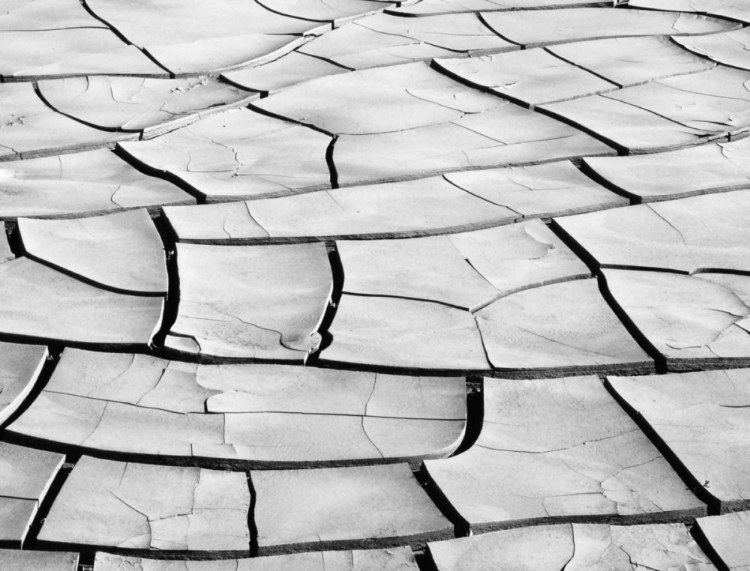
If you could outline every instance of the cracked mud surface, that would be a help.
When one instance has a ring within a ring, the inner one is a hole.
[[[722,571],[750,568],[750,230],[750,2],[741,0],[183,0],[6,0],[0,3],[0,426],[0,571],[424,571],[543,570]]]

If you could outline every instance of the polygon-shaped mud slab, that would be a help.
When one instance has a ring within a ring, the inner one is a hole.
[[[208,201],[269,197],[330,187],[330,174],[326,161],[326,151],[331,141],[330,137],[300,125],[265,116],[246,109],[242,109],[214,115],[150,141],[142,141],[122,145],[122,149],[137,161],[156,170],[169,173],[181,180]]]
[[[316,30],[320,24],[275,13],[263,7],[254,0],[238,4],[229,0],[220,0],[209,5],[197,0],[161,0],[152,3],[125,7],[113,0],[93,0],[89,5],[94,13],[120,32],[132,43],[144,49],[173,73],[192,73],[211,70],[220,70],[252,62],[291,48],[298,39],[295,35]]]
[[[105,28],[106,26],[89,14],[85,9],[83,5],[75,0],[13,0],[5,3],[0,17],[0,31],[35,31],[55,29],[94,28]]]
[[[2,342],[0,346],[0,427],[17,410],[28,396],[37,380],[48,354],[48,350],[45,346],[10,343]]]
[[[708,273],[691,276],[668,272],[634,271],[608,269],[603,272],[608,288],[617,304],[651,345],[658,351],[670,370],[692,370],[699,366],[714,368],[750,364],[750,277],[743,275]]]
[[[181,190],[176,186],[161,179],[143,174],[108,150],[101,149],[86,152],[0,163],[0,218],[7,220],[21,216],[44,217],[70,217],[79,214],[95,214],[144,207],[154,212],[160,205],[195,204],[195,199]]]
[[[168,288],[168,280],[164,247],[157,231],[145,209],[139,209],[96,217],[56,220],[18,219],[18,226],[25,251],[29,256],[76,275],[87,281],[124,293],[165,294]]]
[[[359,71],[309,81],[259,101],[258,107],[279,116],[313,125],[333,134],[362,135],[408,130],[458,120],[466,114],[479,114],[506,105],[501,99],[469,88],[433,70],[425,63],[418,63]]]
[[[714,138],[743,133],[750,129],[750,90],[747,85],[750,80],[750,72],[721,66],[702,72],[655,80],[644,85],[628,87],[618,91],[604,94],[602,96],[646,112],[655,117],[663,118],[680,126],[703,133],[703,137]]]
[[[24,158],[56,152],[72,151],[107,145],[119,140],[134,137],[130,134],[107,132],[89,127],[56,112],[45,105],[36,94],[31,83],[2,83],[0,87],[0,127],[2,131],[2,138],[0,144],[0,159]]]
[[[744,28],[739,30],[723,33],[692,37],[676,37],[675,41],[691,51],[721,63],[746,70],[750,70],[750,33]]]
[[[649,268],[695,273],[707,270],[750,271],[750,230],[747,226],[747,218],[750,213],[750,191],[738,191],[708,196],[699,196],[677,200],[638,205],[613,211],[604,211],[555,219],[555,223],[560,227],[601,266],[626,269]]]
[[[149,59],[143,52],[134,46],[126,44],[109,29],[96,27],[52,29],[34,31],[0,31],[0,40],[5,48],[0,55],[0,75],[27,80],[75,75],[82,76],[93,74],[124,75],[138,75],[144,77],[168,77],[168,72]],[[98,21],[94,20],[97,26],[101,25]]]
[[[389,549],[375,550],[333,551],[313,552],[234,560],[218,560],[210,562],[165,560],[128,557],[100,552],[96,555],[95,565],[96,571],[121,571],[131,566],[140,571],[324,571],[328,570],[371,571],[419,571],[414,556],[409,547],[394,547]]]
[[[331,297],[333,286],[332,276],[325,245],[317,243],[291,245],[222,247],[184,244],[177,245],[177,260],[180,283],[180,301],[178,314],[166,342],[168,348],[204,357],[304,361],[310,353],[316,351],[322,339],[317,331]]]
[[[361,295],[397,297],[436,302],[474,311],[506,294],[548,283],[590,276],[588,269],[541,221],[535,220],[526,223],[458,234],[403,240],[339,241],[337,246],[345,274],[344,292]]]
[[[50,486],[65,459],[63,455],[27,448],[6,443],[0,443],[0,546],[17,548],[21,547],[34,517]]]
[[[146,79],[134,77],[93,76],[40,81],[38,85],[42,95],[53,108],[84,123],[109,130],[145,132],[149,136],[187,124],[208,113],[213,113],[246,103],[257,97],[227,84],[218,82],[207,77],[197,77],[185,79]]]
[[[633,526],[578,524],[564,524],[520,528],[446,541],[430,543],[428,549],[438,571],[489,571],[497,569],[509,569],[547,571],[557,571],[564,568],[597,571],[612,569],[636,571],[646,568],[660,570],[686,568],[704,571],[715,571],[714,565],[691,536],[686,526],[679,524],[658,524]]]
[[[629,205],[628,200],[613,193],[582,173],[571,162],[564,161],[545,164],[459,172],[444,175],[447,181],[488,202],[508,208],[526,218],[558,216]]]
[[[554,116],[598,136],[620,150],[621,153],[633,154],[645,152],[658,152],[684,146],[695,145],[708,140],[709,136],[706,131],[677,123],[654,112],[611,97],[612,93],[622,95],[626,90],[640,89],[641,86],[627,88],[614,92],[544,105],[539,108]],[[657,93],[650,96],[662,98],[667,101],[673,95],[677,96],[677,91],[655,83],[647,84],[646,89]]]
[[[190,242],[219,243],[256,243],[270,240],[293,241],[308,237],[351,239],[409,237],[459,231],[511,223],[518,218],[518,214],[508,208],[493,205],[459,188],[439,176],[419,180],[328,190],[272,199],[254,200],[242,203],[211,204],[193,208],[166,208],[165,213],[179,241]]]
[[[642,371],[653,370],[653,362],[632,337],[602,297],[595,279],[570,281],[529,289],[502,298],[475,313],[489,361],[495,369],[518,376],[555,375],[563,373],[631,369]]]
[[[142,346],[149,345],[161,322],[164,301],[163,297],[149,297],[119,294],[100,289],[26,258],[19,258],[0,265],[0,332],[9,335],[38,338],[71,343],[96,344],[101,347],[114,346]]]
[[[376,548],[407,544],[414,548],[424,546],[425,542],[453,537],[454,528],[433,503],[414,477],[406,464],[308,470],[254,471],[251,477],[257,500],[255,507],[255,521],[258,531],[259,554],[263,555],[317,549]]]
[[[331,344],[323,349],[320,356],[321,361],[336,364],[377,366],[387,369],[408,370],[487,371],[489,367],[476,321],[470,312],[434,302],[394,297],[364,296],[343,293],[334,320],[329,329],[332,340]]]
[[[557,45],[547,48],[550,52],[570,62],[602,77],[620,86],[634,85],[661,78],[703,71],[713,68],[715,64],[685,50],[674,44],[669,38],[662,36],[613,38]],[[715,36],[709,36],[684,37],[676,36],[675,41],[682,42],[697,41]]]
[[[469,13],[483,11],[506,11],[524,9],[558,8],[568,6],[597,4],[596,0],[470,0],[421,0],[420,2],[412,3],[402,2],[400,7],[387,9],[388,13],[410,16],[425,16],[437,14]]]
[[[224,73],[222,79],[246,89],[269,93],[277,91],[304,81],[347,72],[348,69],[319,58],[294,51],[278,59],[263,65]]]
[[[545,50],[540,48],[478,57],[463,58],[436,59],[435,64],[439,69],[472,85],[489,90],[509,99],[533,105],[571,99],[617,89],[618,86],[555,56]]]
[[[349,68],[358,69],[388,65],[394,65],[438,57],[447,57],[481,53],[519,50],[518,46],[501,38],[483,24],[475,14],[462,14],[416,18],[406,18],[382,14],[364,18],[319,37],[299,48],[299,52],[321,58]]]
[[[631,7],[651,9],[668,10],[683,12],[688,12],[705,13],[742,21],[746,23],[750,23],[750,8],[744,0],[630,0],[629,4]]]
[[[697,519],[697,527],[709,543],[727,569],[740,571],[744,571],[750,567],[750,512],[739,512],[707,517]]]
[[[298,467],[401,460],[418,461],[426,457],[443,457],[453,452],[462,440],[466,417],[466,395],[464,378],[434,377],[411,377],[274,365],[196,365],[167,361],[144,355],[99,353],[67,349],[44,390],[18,420],[9,428],[9,432],[47,442],[104,452],[177,459],[182,463],[196,459],[222,466],[231,461],[247,466]]]
[[[39,534],[39,541],[47,544],[126,549],[141,553],[157,550],[162,554],[178,552],[212,552],[235,558],[249,553],[248,513],[251,499],[246,474],[242,472],[224,472],[190,467],[160,466],[109,461],[84,456],[78,462],[55,500]]]
[[[293,17],[316,22],[329,22],[335,24],[340,24],[347,20],[383,10],[390,5],[379,0],[263,0],[258,3],[273,12]]]
[[[636,36],[702,34],[721,32],[738,28],[739,24],[707,16],[692,14],[678,14],[653,10],[615,10],[608,8],[579,7],[548,10],[497,12],[488,12],[481,15],[489,26],[503,37],[528,48],[580,40]]]
[[[79,553],[35,551],[25,551],[0,549],[0,568],[15,571],[77,571],[79,558]]]
[[[698,147],[648,155],[612,158],[604,157],[583,159],[586,166],[619,190],[643,202],[662,200],[750,187],[750,137],[735,142],[706,144]]]
[[[482,113],[466,114],[459,119],[408,130],[368,135],[341,135],[336,142],[333,155],[340,183],[349,185],[442,173],[450,171],[521,164],[532,164],[585,156],[615,155],[614,149],[586,134],[557,120],[505,101],[503,105]]]
[[[485,379],[485,409],[482,432],[471,450],[452,458],[425,461],[426,470],[447,501],[474,532],[533,524],[565,522],[617,521],[621,523],[651,523],[689,519],[706,513],[706,506],[692,494],[660,453],[607,391],[597,376],[543,380],[511,380]]]
[[[750,369],[709,371],[659,376],[631,377],[608,377],[608,382],[620,399],[642,419],[643,423],[684,472],[685,480],[722,513],[746,509],[750,506],[750,478],[747,473],[750,462],[747,452],[750,440],[750,425],[746,413],[750,397]]]

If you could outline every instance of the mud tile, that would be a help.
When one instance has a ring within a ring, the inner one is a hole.
[[[233,106],[245,104],[257,96],[205,77],[169,80],[165,79],[146,79],[135,77],[94,76],[39,81],[39,89],[46,101],[55,109],[82,122],[105,129],[144,132],[149,136],[187,124],[207,114],[221,111]]]
[[[108,150],[102,149],[94,151],[0,163],[0,218],[8,220],[21,216],[29,216],[50,218],[61,217],[72,217],[78,214],[102,214],[107,212],[145,207],[154,212],[160,205],[181,204],[194,204],[196,200],[176,186],[163,180],[143,174]]]
[[[113,0],[93,0],[88,4],[94,13],[118,30],[132,43],[147,50],[163,65],[175,73],[181,73],[220,70],[254,61],[286,49],[298,39],[295,35],[314,31],[320,24],[275,13],[255,1],[237,4],[228,0],[222,0],[208,5],[199,1],[160,0],[154,3],[125,7]]]
[[[0,442],[0,546],[17,548],[21,547],[37,510],[65,459],[63,455]]]
[[[539,219],[503,227],[451,235],[448,240],[464,255],[471,265],[475,269],[496,288],[502,296],[530,288],[578,278],[590,277],[590,272],[583,262],[552,232]]]
[[[405,18],[383,14],[364,18],[328,33],[301,47],[300,52],[328,60],[349,68],[360,69],[385,65],[399,64],[436,57],[446,57],[489,52],[515,50],[519,47],[501,38],[489,29],[473,14],[463,14],[417,18]]]
[[[0,566],[17,571],[76,571],[78,567],[79,555],[76,553],[33,551],[0,550]]]
[[[621,86],[634,85],[657,79],[703,71],[713,68],[715,64],[684,50],[664,36],[615,38],[558,45],[547,48],[551,52]],[[699,41],[703,38],[711,38],[715,35],[705,36],[676,36],[674,41],[681,42]]]
[[[246,89],[272,93],[302,82],[337,74],[346,73],[347,69],[324,60],[294,51],[274,61],[255,67],[222,73],[222,78],[231,83]]]
[[[486,304],[500,293],[479,273],[453,244],[447,235],[427,238],[404,240],[340,241],[337,244],[345,275],[344,292],[362,295],[399,297],[443,303],[464,309],[471,309]]]
[[[695,273],[709,269],[731,271],[750,271],[750,233],[745,224],[750,209],[750,192],[739,191],[711,196],[700,196],[670,201],[639,205],[615,211],[591,213],[556,219],[556,223],[603,267],[665,269],[688,273]]]
[[[197,468],[158,466],[100,460],[84,456],[76,465],[55,501],[38,537],[42,542],[128,549],[140,552],[155,550],[162,552],[186,551],[193,552],[219,552],[240,557],[249,551],[248,512],[251,498],[245,474],[241,472],[222,472]]]
[[[377,0],[260,0],[259,4],[275,12],[297,18],[318,22],[330,22],[338,24],[350,19],[364,16],[371,13],[383,10],[389,5]]]
[[[689,370],[697,365],[715,367],[750,363],[750,338],[748,334],[750,311],[750,276],[711,273],[690,276],[671,273],[635,271],[608,269],[603,272],[614,299],[639,330],[665,359],[668,367],[673,370]]]
[[[659,115],[651,110],[636,106],[621,100],[625,91],[640,88],[630,87],[611,94],[596,95],[572,100],[544,105],[540,107],[552,114],[595,134],[629,154],[666,151],[674,148],[699,144],[709,140],[709,133],[701,129],[684,125]],[[667,100],[678,91],[650,83],[648,89],[660,92],[656,95]],[[613,96],[619,94],[619,99]]]
[[[212,116],[153,140],[122,144],[122,149],[137,161],[149,167],[175,176],[208,201],[230,200],[276,196],[330,187],[330,174],[325,157],[331,137],[296,124],[258,114],[246,109],[240,109]]]
[[[589,0],[459,0],[421,0],[420,2],[412,3],[402,2],[400,7],[388,9],[388,12],[407,16],[425,16],[436,14],[468,13],[482,11],[504,11],[524,9],[557,8],[566,6],[589,5],[596,2]]]
[[[106,28],[106,26],[89,14],[85,9],[83,5],[75,0],[9,0],[3,4],[2,14],[0,12],[0,31],[34,31],[59,30],[81,28]]]
[[[465,192],[439,177],[413,181],[345,188],[272,199],[255,200],[243,203],[202,206],[194,208],[166,208],[165,212],[179,240],[218,243],[241,243],[261,240],[269,238],[291,240],[310,237],[333,237],[342,239],[406,237],[465,230],[491,225],[513,222],[519,215],[506,208],[492,205]]]
[[[593,370],[631,368],[648,371],[653,369],[653,363],[631,336],[601,296],[596,280],[576,280],[527,290],[502,298],[477,312],[477,321],[489,359],[495,369],[527,375],[542,371],[553,372],[584,372]]]
[[[371,570],[386,571],[418,571],[414,555],[409,547],[396,547],[388,549],[374,550],[335,551],[313,552],[234,560],[195,561],[163,560],[119,556],[102,552],[97,553],[95,563],[96,571],[117,571],[132,566],[142,571],[332,571],[367,571]]]
[[[682,519],[706,513],[706,506],[693,495],[654,446],[610,395],[596,376],[541,380],[511,380],[485,379],[485,412],[483,428],[475,445],[468,451],[453,458],[424,462],[429,475],[453,507],[475,532],[525,525],[575,521],[616,521],[620,523],[652,523]]]
[[[324,243],[226,248],[221,247],[179,244],[177,250],[181,292],[179,313],[167,340],[167,347],[173,347],[173,337],[192,339],[197,346],[196,353],[205,357],[230,358],[247,358],[304,361],[308,354],[316,350],[321,340],[317,330],[333,290],[331,272]]]
[[[750,480],[747,475],[748,459],[745,452],[750,431],[746,412],[750,396],[750,371],[745,369],[709,371],[648,377],[607,377],[616,395],[638,414],[648,427],[670,452],[684,471],[686,480],[722,513],[746,509],[750,503]]]
[[[614,10],[610,8],[579,7],[553,10],[544,10],[483,13],[484,19],[490,27],[502,36],[527,47],[556,44],[578,40],[636,36],[705,34],[732,30],[738,28],[738,24],[707,16],[692,14],[678,14],[654,10]]]
[[[39,220],[23,218],[18,220],[18,226],[26,253],[53,266],[58,267],[98,284],[127,293],[166,294],[168,283],[164,246],[145,208],[97,217],[59,220]]]
[[[90,74],[129,75],[139,75],[149,77],[168,77],[168,73],[161,67],[156,64],[135,46],[125,44],[109,29],[97,27],[54,29],[34,31],[0,31],[0,40],[5,48],[0,56],[0,76],[28,79],[74,75],[84,76]],[[94,20],[97,26],[101,25],[98,21]]]
[[[424,370],[487,370],[488,366],[478,328],[471,313],[438,303],[408,299],[373,296],[358,296],[344,293],[340,302],[334,321],[329,330],[333,338],[331,345],[323,349],[320,358],[322,362],[366,365],[390,368]]]
[[[485,88],[508,98],[531,105],[535,105],[576,98],[617,89],[616,85],[582,69],[570,64],[539,48],[477,57],[449,59],[435,59],[435,65],[449,74],[478,87]]]
[[[750,23],[750,9],[746,3],[742,0],[633,0],[628,3],[631,7],[685,12],[706,13],[738,20],[742,21],[746,23]]]
[[[360,71],[313,80],[296,86],[258,102],[258,107],[277,115],[310,124],[335,134],[360,135],[398,131],[439,124],[459,119],[468,113],[479,113],[504,106],[505,102],[493,96],[476,91],[452,80],[431,69],[426,63],[419,63]],[[342,104],[337,104],[331,97],[340,98]]]
[[[31,83],[0,83],[0,102],[2,106],[0,113],[0,128],[2,135],[0,146],[0,159],[6,159],[58,152],[78,150],[111,144],[117,141],[134,137],[130,134],[107,132],[89,127],[53,111],[38,98]]]
[[[367,546],[372,548],[407,544],[414,548],[423,546],[425,541],[445,538],[453,536],[453,526],[445,519],[420,486],[404,463],[391,465],[309,470],[267,471],[253,472],[252,479],[257,497],[255,512],[260,554],[288,553],[312,548],[323,549]]]
[[[153,336],[160,325],[164,301],[162,297],[146,297],[117,294],[97,288],[25,258],[20,259],[0,265],[0,331],[5,334],[103,346],[144,346],[150,344]]]
[[[697,519],[697,525],[710,544],[726,567],[731,570],[740,570],[747,569],[750,558],[748,539],[750,535],[750,512],[739,512],[718,516],[706,517]]]
[[[483,167],[493,167],[517,164],[531,164],[584,156],[610,155],[616,153],[613,149],[579,130],[533,111],[505,102],[505,105],[483,113],[467,114],[460,119],[441,124],[400,131],[370,135],[343,135],[337,140],[333,155],[340,184],[359,184]]]
[[[746,28],[724,33],[692,37],[675,37],[674,41],[693,52],[717,62],[746,70],[750,70],[750,33]],[[748,18],[750,21],[750,11],[748,11]]]
[[[554,214],[563,215],[628,205],[628,200],[614,194],[581,172],[568,161],[537,165],[450,173],[444,175],[448,181],[474,195],[494,204],[508,208],[526,218],[549,217]]]
[[[619,526],[576,524],[541,526],[509,530],[429,544],[429,551],[439,571],[482,571],[499,568],[557,570],[567,566],[574,569],[582,568],[597,570],[614,568],[634,571],[641,568],[662,569],[686,567],[708,571],[716,570],[713,564],[693,539],[685,526],[680,524],[662,524],[630,526]]]
[[[644,202],[657,201],[736,189],[750,186],[750,169],[747,165],[750,158],[750,139],[746,138],[735,142],[706,144],[699,147],[649,155],[612,158],[585,158],[584,163],[597,174],[622,191]]]
[[[48,355],[48,351],[45,346],[35,345],[25,345],[13,343],[0,343],[0,425],[6,422],[11,415],[19,408],[28,396],[35,384]]]

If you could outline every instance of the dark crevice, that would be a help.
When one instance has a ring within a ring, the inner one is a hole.
[[[157,60],[146,50],[132,43],[126,36],[110,23],[99,16],[91,9],[86,0],[80,0],[81,3],[85,10],[95,19],[103,24],[116,36],[125,44],[131,46],[135,47],[157,66],[165,71],[170,78],[174,78],[174,74]]]
[[[484,418],[484,379],[480,376],[471,376],[466,378],[466,395],[467,409],[466,428],[463,440],[452,456],[461,454],[469,450],[477,441],[482,431]]]
[[[585,158],[584,158],[576,165],[580,172],[601,186],[614,193],[630,200],[632,205],[639,204],[642,202],[642,198],[616,185],[601,175],[589,165]]]
[[[7,420],[0,428],[7,427],[17,420],[30,406],[36,400],[48,383],[60,359],[63,348],[62,344],[50,344],[48,347],[48,356],[43,366],[31,391],[18,408]],[[4,430],[0,430],[0,441],[7,441],[8,434]]]
[[[320,353],[325,349],[331,345],[333,338],[329,331],[334,319],[343,295],[344,279],[344,267],[337,248],[336,242],[332,241],[326,243],[326,247],[332,275],[332,283],[333,285],[330,303],[326,310],[318,330],[321,337],[321,341],[317,350],[308,357],[306,364],[312,366],[318,365]]]
[[[325,158],[330,174],[330,183],[332,189],[339,189],[338,174],[334,160],[334,148],[336,143],[338,139],[338,136],[333,136],[331,142],[327,148]]]
[[[114,154],[133,168],[144,175],[164,180],[176,186],[195,199],[198,204],[202,204],[206,202],[205,195],[201,193],[178,177],[169,172],[149,166],[128,153],[118,144],[113,149]]]
[[[180,299],[180,283],[175,238],[171,227],[167,221],[166,216],[163,214],[153,220],[154,224],[163,243],[166,260],[168,279],[168,290],[165,300],[161,326],[153,339],[153,346],[163,348],[167,335],[177,319]]]
[[[430,476],[427,469],[423,463],[420,468],[414,475],[416,479],[442,514],[454,527],[454,533],[456,537],[463,537],[468,536],[471,530],[469,522],[461,516],[439,487]]]
[[[611,84],[615,87],[620,89],[626,86],[621,84],[620,84],[595,71],[578,64],[550,50],[549,47],[544,47],[543,50],[554,57],[570,65],[590,74],[595,76],[604,81]]]
[[[80,459],[80,455],[71,455],[66,457],[66,462],[54,477],[53,481],[42,500],[38,510],[31,525],[24,545],[24,549],[33,550],[46,550],[44,544],[38,542],[38,536],[51,509],[65,482],[74,468],[76,462]]]
[[[709,493],[687,468],[647,420],[620,395],[606,377],[603,384],[615,400],[631,418],[657,449],[696,497],[707,505],[709,515],[713,515],[718,513],[720,506],[719,500]]]
[[[297,120],[278,114],[257,106],[252,103],[254,102],[248,102],[247,108],[256,113],[269,117],[290,123],[302,126],[323,134],[332,138],[336,137],[336,134],[325,130],[313,124]]]
[[[710,542],[703,532],[703,531],[697,523],[691,527],[690,534],[701,549],[711,561],[718,571],[730,571],[730,567],[726,564]]]
[[[526,48],[522,43],[516,42],[505,36],[501,34],[488,23],[481,12],[475,12],[476,16],[482,24],[482,25],[501,39],[511,44],[518,46],[522,50]]]
[[[534,110],[546,116],[583,132],[597,140],[615,149],[619,155],[624,156],[630,154],[630,150],[626,147],[602,135],[596,131],[564,116],[542,107],[535,106]]]
[[[17,222],[11,221],[5,221],[5,229],[9,247],[11,251],[16,258],[22,257],[24,254],[24,249],[20,235]]]
[[[257,502],[257,494],[252,479],[252,475],[249,471],[247,474],[247,479],[250,496],[250,505],[248,513],[248,527],[250,535],[249,553],[251,557],[256,557],[259,551],[258,532],[255,515]]]

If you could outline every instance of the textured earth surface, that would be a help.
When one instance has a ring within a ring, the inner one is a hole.
[[[744,0],[82,0],[0,0],[0,460],[0,571],[746,571],[750,569],[750,90],[750,1]]]

